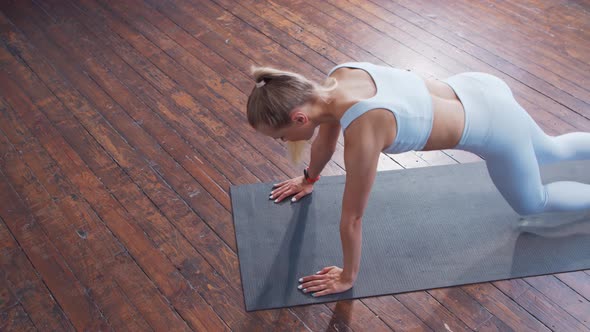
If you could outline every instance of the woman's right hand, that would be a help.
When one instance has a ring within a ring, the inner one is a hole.
[[[313,184],[307,183],[303,175],[295,178],[273,185],[273,189],[270,194],[269,199],[273,199],[275,203],[278,203],[290,196],[295,195],[291,201],[294,202],[299,201],[303,197],[309,194],[313,191]]]

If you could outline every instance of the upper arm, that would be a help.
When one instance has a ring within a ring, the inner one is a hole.
[[[344,157],[346,169],[346,181],[342,205],[342,213],[343,219],[354,220],[361,219],[365,209],[371,190],[376,175],[379,156],[383,147],[382,139],[378,131],[370,128],[366,128],[364,124],[358,123],[353,123],[347,129],[345,136],[345,146]]]
[[[331,150],[335,150],[338,140],[340,133],[341,127],[339,122],[332,123],[325,123],[320,125],[316,139],[315,138],[314,143],[317,142],[327,147]]]

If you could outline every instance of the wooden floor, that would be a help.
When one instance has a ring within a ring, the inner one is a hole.
[[[343,61],[368,61],[412,70],[441,78],[464,71],[485,71],[503,78],[513,89],[518,100],[550,135],[578,130],[590,131],[590,0],[513,1],[365,0],[239,0],[2,0],[0,12],[0,330],[68,330],[325,331],[467,331],[590,331],[590,271],[585,271],[287,309],[245,313],[228,190],[230,185],[281,180],[302,172],[288,163],[283,145],[252,132],[245,119],[245,101],[253,83],[247,74],[251,64],[265,64],[298,71],[320,81],[331,67]],[[457,150],[382,156],[380,170],[478,161],[478,157]],[[342,144],[323,175],[344,174]]]

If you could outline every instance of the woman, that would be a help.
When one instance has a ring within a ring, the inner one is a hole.
[[[291,196],[294,202],[312,192],[314,183],[334,152],[340,130],[344,131],[344,156],[346,171],[346,181],[342,205],[340,230],[343,252],[343,268],[332,266],[300,279],[300,289],[316,297],[346,291],[352,287],[359,269],[361,252],[361,220],[375,176],[380,152],[397,153],[414,150],[460,149],[476,153],[484,158],[491,178],[502,195],[515,211],[522,215],[554,211],[569,211],[590,208],[590,185],[574,182],[554,182],[543,186],[539,171],[539,164],[569,160],[590,159],[590,133],[572,133],[555,137],[547,136],[514,98],[509,87],[500,79],[484,73],[465,73],[453,76],[444,81],[424,80],[412,72],[365,63],[344,63],[331,70],[325,83],[320,85],[310,81],[298,74],[267,68],[256,68],[253,72],[256,84],[249,98],[247,108],[248,121],[253,128],[268,136],[286,141],[303,141],[311,139],[319,126],[319,132],[312,145],[310,164],[302,176],[275,185],[269,197],[277,202]]]

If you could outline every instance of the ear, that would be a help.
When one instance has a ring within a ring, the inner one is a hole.
[[[291,120],[295,123],[299,125],[301,125],[306,124],[309,120],[308,116],[302,111],[298,108],[297,107],[291,114]]]

